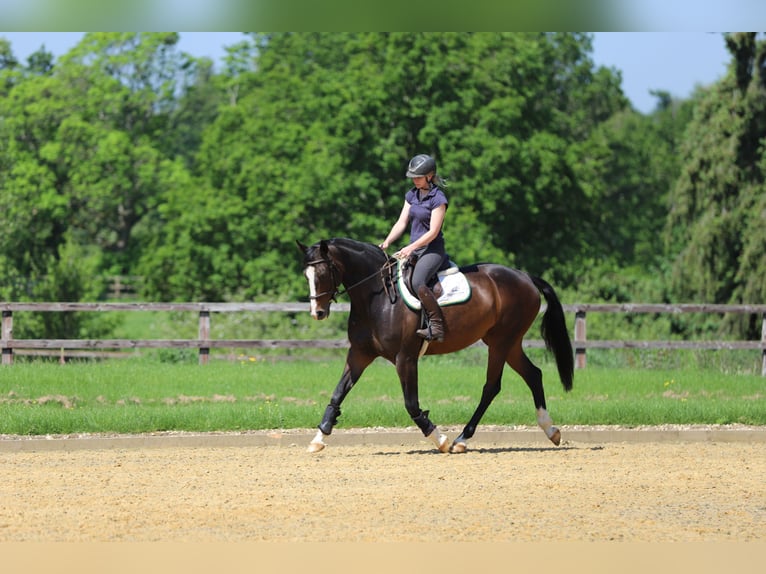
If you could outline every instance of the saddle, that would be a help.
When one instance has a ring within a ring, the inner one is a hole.
[[[467,302],[471,296],[471,287],[466,277],[455,263],[446,258],[441,270],[437,272],[436,277],[429,286],[433,291],[440,306],[447,306]],[[420,301],[413,291],[411,285],[411,279],[414,265],[405,260],[399,260],[397,264],[397,278],[396,282],[397,288],[406,305],[412,310],[421,310],[422,306]]]

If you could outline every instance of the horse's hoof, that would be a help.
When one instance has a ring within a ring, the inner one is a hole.
[[[427,437],[436,447],[440,452],[445,453],[449,452],[450,448],[447,436],[443,434],[439,433],[438,429],[434,428],[431,434]]]
[[[561,438],[561,434],[559,429],[554,427],[551,435],[549,438],[554,445],[559,446],[560,444]]]
[[[465,453],[467,450],[467,445],[466,443],[461,441],[462,442],[454,441],[450,449],[451,454],[452,453],[459,454]]]
[[[309,445],[307,449],[307,452],[312,453],[316,453],[321,451],[326,447],[325,443],[321,442],[314,442],[312,441]]]

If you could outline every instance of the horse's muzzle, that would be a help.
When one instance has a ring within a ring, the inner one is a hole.
[[[317,308],[311,313],[312,317],[316,320],[321,320],[326,319],[329,315],[330,314],[329,309],[325,310],[326,309]]]

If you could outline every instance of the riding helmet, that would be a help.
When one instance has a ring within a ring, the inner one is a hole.
[[[418,154],[410,160],[406,174],[406,178],[420,177],[427,176],[428,174],[436,171],[436,162],[432,157],[426,154]]]

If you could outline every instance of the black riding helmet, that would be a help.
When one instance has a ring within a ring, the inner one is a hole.
[[[429,173],[436,172],[436,162],[432,157],[426,154],[418,154],[410,160],[406,174],[406,178],[421,177],[427,176]]]

